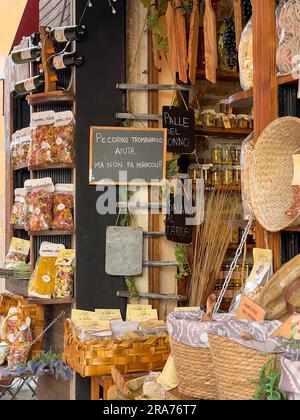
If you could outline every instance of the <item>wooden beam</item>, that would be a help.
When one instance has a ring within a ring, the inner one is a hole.
[[[253,88],[254,102],[255,134],[255,141],[257,141],[264,129],[274,120],[278,117],[278,87],[276,75],[276,19],[275,15],[276,5],[276,0],[253,0],[253,16],[254,70],[254,90]],[[266,233],[264,229],[257,223],[256,232],[257,247],[272,249],[274,256],[274,269],[279,270],[281,263],[281,233]]]

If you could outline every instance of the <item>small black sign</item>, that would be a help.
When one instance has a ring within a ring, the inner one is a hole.
[[[164,128],[167,128],[168,132],[167,151],[172,153],[189,154],[195,152],[195,117],[194,110],[192,109],[187,110],[183,108],[176,107],[172,107],[165,106],[163,109],[163,124]]]
[[[182,200],[182,205],[176,202],[179,200],[175,199],[175,194],[170,194],[169,203],[170,212],[167,216],[166,221],[166,236],[168,240],[173,242],[185,244],[191,244],[193,239],[193,226],[187,224],[187,218],[191,218],[195,217],[195,214],[188,215],[185,210],[184,205],[184,200]]]

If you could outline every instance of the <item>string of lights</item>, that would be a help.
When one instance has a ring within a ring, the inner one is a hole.
[[[88,0],[84,9],[82,15],[80,19],[79,24],[80,25],[88,9],[93,7],[93,2],[90,0]],[[109,5],[111,8],[113,14],[116,14],[117,12],[117,11],[114,5],[117,1],[118,0],[107,0]]]

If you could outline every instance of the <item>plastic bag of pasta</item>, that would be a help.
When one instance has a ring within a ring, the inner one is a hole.
[[[240,82],[243,90],[247,91],[253,87],[253,74],[254,70],[253,61],[253,31],[252,18],[243,30],[239,47],[239,55],[240,77]]]
[[[55,191],[53,201],[53,219],[52,228],[56,230],[61,230],[72,231],[74,227],[73,215],[74,203],[74,184],[57,184],[55,187]]]
[[[15,225],[24,226],[25,224],[25,206],[26,208],[25,202],[26,190],[24,189],[15,189],[14,193],[15,197],[14,203],[12,208],[10,224]]]
[[[27,266],[27,262],[30,250],[30,241],[25,240],[17,238],[12,238],[12,240],[10,246],[9,251],[5,259],[5,269],[11,270],[16,269],[14,270],[22,269],[22,267]]]
[[[45,231],[50,230],[52,223],[52,217],[53,195],[55,189],[53,184],[51,178],[43,178],[45,179],[31,180],[27,180],[25,183],[25,188],[27,192],[25,199],[26,205],[25,225],[25,229],[31,231]]]
[[[62,250],[59,255],[56,261],[55,284],[53,298],[58,299],[65,299],[72,298],[73,294],[73,286],[75,270],[74,266],[75,260],[75,250]]]
[[[48,299],[52,298],[55,286],[55,281],[56,267],[55,263],[60,251],[65,248],[64,245],[48,243],[49,242],[42,242],[40,250],[40,256],[35,269],[30,280],[28,288],[28,292],[29,296],[34,297]]]
[[[33,168],[38,167],[46,167],[54,163],[55,163],[54,155],[55,141],[55,134],[54,130],[55,118],[55,111],[48,111],[46,112],[35,113],[32,115],[31,126],[31,137],[32,139],[29,151],[29,167]]]
[[[53,145],[52,155],[55,162],[57,163],[70,164],[74,163],[75,157],[75,135],[74,133],[75,129],[74,114],[70,111],[64,111],[66,112],[56,113],[55,118],[54,133],[55,141]]]

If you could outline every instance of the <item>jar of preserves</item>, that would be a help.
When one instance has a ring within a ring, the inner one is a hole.
[[[237,128],[240,129],[247,129],[248,127],[249,118],[248,115],[244,114],[239,114],[237,117]]]
[[[212,163],[215,165],[221,165],[223,162],[223,151],[221,145],[217,144],[219,145],[215,145],[212,150]]]
[[[234,169],[234,185],[239,186],[241,185],[241,166],[235,166]]]
[[[202,127],[202,123],[201,112],[199,109],[195,109],[194,111],[195,115],[195,124],[196,128],[200,128]]]
[[[230,107],[228,99],[221,99],[219,103],[219,112],[227,115],[231,113],[231,107]]]
[[[206,109],[208,110],[204,110],[201,115],[202,119],[203,126],[207,128],[214,128],[215,126],[215,122],[216,114],[215,110],[211,109]]]
[[[230,145],[228,146],[226,146],[223,150],[223,164],[228,165],[233,165],[235,161],[236,157],[236,149],[234,146]]]
[[[233,186],[234,184],[234,171],[232,166],[225,166],[223,172],[223,185],[228,186]]]
[[[230,116],[229,114],[229,118],[228,116],[230,123],[232,129],[233,129],[237,128],[237,118],[235,114],[231,114]]]
[[[214,166],[216,167],[212,168],[211,175],[211,180],[212,186],[217,186],[222,185],[223,178],[222,175],[222,168],[219,166]]]
[[[223,116],[224,118],[225,114],[223,113],[217,113],[215,119],[215,127],[218,128],[224,128]]]
[[[233,164],[238,165],[242,164],[241,163],[241,146],[237,146],[239,147],[235,147],[235,151],[234,155]]]
[[[254,129],[254,121],[253,110],[252,110],[248,117],[248,128],[252,130]]]

